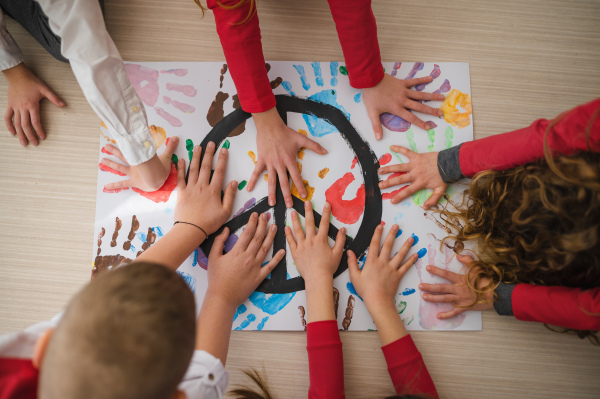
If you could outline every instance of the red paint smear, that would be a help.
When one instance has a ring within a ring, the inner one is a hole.
[[[161,188],[156,191],[152,192],[146,192],[136,188],[132,190],[156,203],[163,202],[167,202],[169,199],[171,194],[177,185],[177,170],[174,164],[171,163],[171,171],[169,176],[166,181]]]
[[[358,160],[357,156],[355,156],[352,162],[351,169],[355,169],[354,168],[356,165],[358,161]]]
[[[328,188],[325,193],[327,202],[331,204],[332,208],[332,214],[341,222],[347,224],[352,224],[356,223],[364,211],[365,201],[365,186],[363,183],[357,191],[356,198],[349,200],[343,200],[342,198],[347,188],[355,179],[352,173],[348,172],[343,177],[339,179]]]
[[[125,176],[127,175],[123,173],[113,169],[108,166],[101,163],[99,165],[99,169],[105,172],[109,172],[119,176]]]
[[[129,188],[125,187],[127,188],[122,188],[111,190],[104,188],[103,191],[105,193],[117,193],[123,190],[128,190]]]
[[[114,155],[114,154],[108,151],[103,147],[101,150],[101,152],[109,155]]]
[[[395,177],[398,177],[403,175],[407,173],[405,172],[396,172],[392,174],[385,179],[388,180],[389,180]]]
[[[383,221],[382,220],[380,224],[383,226],[385,226],[385,222]]]
[[[168,145],[170,140],[171,140],[171,137],[170,137],[166,138],[165,146],[166,145]]]
[[[400,188],[389,193],[383,193],[382,196],[382,200],[389,200],[391,199],[396,195],[403,190],[409,186],[407,185]]]
[[[388,164],[391,160],[392,158],[391,154],[387,153],[380,157],[379,162],[381,166]]]

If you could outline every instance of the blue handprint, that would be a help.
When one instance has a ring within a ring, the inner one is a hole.
[[[338,130],[325,120],[309,115],[302,115],[307,125],[310,134],[316,137],[321,137],[328,134],[338,132]],[[331,88],[317,92],[308,97],[311,100],[330,105],[340,109],[349,120],[351,115],[337,102],[337,91]],[[324,80],[320,62],[313,62],[311,64],[315,78],[315,84],[319,87],[324,87]],[[292,65],[298,73],[304,91],[309,91],[311,86],[308,80],[304,66],[300,65]],[[330,70],[331,78],[330,83],[333,88],[337,85],[338,62],[330,62]],[[282,81],[281,86],[291,95],[296,97],[296,93],[292,89],[292,84],[288,81]]]
[[[256,330],[262,330],[270,316],[274,315],[283,309],[292,300],[296,293],[295,292],[286,294],[267,294],[256,291],[250,295],[249,300],[255,307],[267,315],[262,317],[261,321],[256,326]],[[248,313],[246,317],[235,330],[244,330],[257,320],[255,313]],[[242,304],[238,308],[234,317],[234,323],[238,316],[245,314],[248,310],[246,305]]]

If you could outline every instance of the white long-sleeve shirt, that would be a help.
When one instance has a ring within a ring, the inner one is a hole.
[[[61,37],[61,54],[69,60],[75,76],[87,100],[92,108],[105,124],[114,137],[120,149],[130,165],[137,165],[151,159],[156,154],[156,146],[148,127],[147,118],[143,105],[128,77],[121,57],[114,43],[107,32],[98,0],[36,0],[49,20],[49,26],[55,34]],[[23,61],[22,53],[6,28],[3,17],[0,11],[0,68],[4,70],[17,65]]]

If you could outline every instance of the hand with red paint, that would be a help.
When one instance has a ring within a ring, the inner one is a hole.
[[[64,107],[66,104],[38,77],[23,63],[18,64],[18,65],[2,71],[8,82],[8,106],[5,115],[5,123],[8,130],[13,136],[17,136],[22,146],[27,146],[28,142],[36,146],[38,145],[38,140],[45,140],[46,136],[41,124],[40,117],[40,101],[44,98],[49,99],[52,103],[58,107]]]
[[[208,142],[204,157],[200,166],[200,158],[202,150],[201,146],[194,146],[193,155],[190,165],[187,184],[185,180],[185,161],[180,159],[178,165],[178,181],[177,185],[178,191],[177,202],[175,212],[175,221],[191,223],[203,229],[207,235],[214,233],[225,223],[231,214],[237,188],[237,182],[233,181],[228,184],[222,199],[221,192],[225,175],[228,153],[226,148],[221,149],[213,175],[211,180],[212,165],[215,148],[215,142]]]
[[[475,286],[478,290],[485,289],[489,285],[490,279],[480,274],[480,269],[476,268],[470,269],[471,265],[474,261],[473,257],[466,255],[457,255],[457,259],[470,268],[469,275],[470,284],[467,283],[466,275],[459,274],[431,265],[427,265],[427,271],[432,274],[447,280],[452,284],[427,284],[423,283],[419,285],[419,289],[424,292],[422,297],[426,301],[434,303],[450,303],[455,306],[451,311],[438,313],[437,317],[440,319],[448,319],[457,316],[466,311],[488,310],[493,308],[494,290],[486,290],[482,298],[485,302],[472,306],[476,299],[476,295]]]
[[[128,176],[129,179],[116,182],[105,185],[104,190],[108,192],[118,191],[132,187],[147,192],[153,192],[159,190],[167,180],[171,172],[171,158],[176,149],[179,142],[178,137],[174,136],[168,140],[165,151],[159,156],[155,155],[149,160],[137,166],[130,166],[120,150],[115,146],[108,144],[103,148],[103,152],[113,155],[119,159],[124,165],[106,158],[102,158],[100,168],[124,176]]]
[[[425,105],[417,101],[443,101],[445,97],[441,94],[426,93],[409,89],[417,85],[430,83],[433,79],[431,76],[406,80],[397,79],[388,74],[384,74],[383,78],[378,84],[373,87],[363,89],[363,98],[372,126],[376,139],[381,140],[383,136],[383,131],[380,119],[380,115],[384,113],[390,113],[402,118],[408,122],[425,130],[430,130],[429,125],[407,110],[413,110],[422,113],[442,117],[443,113],[440,109],[436,109]]]
[[[408,163],[386,166],[379,169],[379,174],[383,174],[397,173],[401,175],[393,177],[379,183],[379,187],[382,189],[411,182],[411,184],[394,196],[391,200],[392,204],[396,204],[420,190],[429,188],[433,190],[432,194],[423,205],[424,209],[428,209],[437,204],[444,194],[449,185],[442,180],[439,172],[437,162],[438,152],[431,152],[419,154],[401,146],[394,145],[389,148],[393,151],[401,153],[409,159]]]
[[[275,107],[267,111],[253,114],[254,121],[257,129],[257,145],[258,157],[256,165],[248,184],[248,191],[252,191],[259,176],[266,168],[268,175],[268,199],[269,205],[274,206],[276,202],[276,183],[278,177],[286,206],[290,209],[293,204],[290,187],[288,173],[302,198],[306,198],[307,194],[301,175],[298,169],[296,157],[299,150],[304,147],[321,155],[327,154],[327,150],[320,145],[288,127],[281,118]]]

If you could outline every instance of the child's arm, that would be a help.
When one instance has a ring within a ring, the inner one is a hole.
[[[469,142],[438,152],[418,154],[399,146],[391,146],[392,151],[399,152],[409,158],[409,163],[388,166],[381,168],[378,173],[385,174],[400,172],[404,175],[381,182],[379,187],[384,188],[411,182],[410,186],[403,190],[392,199],[392,203],[398,203],[420,189],[427,188],[433,189],[434,193],[424,204],[425,210],[436,204],[443,194],[449,183],[468,177],[472,177],[478,172],[491,169],[496,170],[504,170],[535,161],[544,158],[544,136],[553,120],[539,119],[526,128]],[[600,98],[591,102],[577,107],[557,117],[558,121],[548,130],[547,143],[554,154],[571,154],[578,151],[600,151]],[[589,129],[589,145],[585,132]]]
[[[455,307],[448,312],[439,313],[437,318],[446,319],[457,316],[465,311],[474,310],[485,310],[493,308],[501,315],[513,315],[520,320],[541,322],[563,327],[580,330],[600,330],[600,288],[585,289],[556,286],[539,286],[527,284],[500,284],[495,291],[499,300],[494,303],[494,291],[489,291],[484,294],[485,303],[469,307],[474,301],[475,295],[472,278],[471,285],[467,285],[465,275],[458,274],[429,265],[427,269],[430,273],[448,280],[452,284],[421,284],[419,288],[426,292],[423,296],[424,300],[436,303],[450,303],[464,307]],[[474,260],[469,256],[459,256],[458,259],[467,265]],[[490,280],[486,278],[481,278],[477,288],[486,287]]]
[[[356,257],[352,251],[348,251],[348,263],[351,280],[357,292],[363,299],[372,318],[378,330],[390,375],[397,393],[423,393],[437,397],[437,392],[420,353],[414,344],[399,315],[394,301],[401,279],[418,258],[416,254],[412,255],[406,262],[402,263],[411,247],[413,239],[408,239],[397,254],[390,258],[398,226],[393,225],[380,251],[380,243],[383,231],[381,224],[376,229],[368,251],[366,262],[362,270],[359,269]]]
[[[297,212],[292,212],[293,233],[291,228],[286,226],[285,231],[290,250],[297,268],[305,281],[307,304],[307,348],[309,359],[310,386],[309,393],[309,398],[344,398],[343,360],[342,345],[335,317],[333,295],[333,275],[338,267],[343,254],[345,239],[345,229],[341,228],[337,235],[335,245],[331,248],[328,241],[328,233],[331,210],[330,204],[326,203],[324,207],[318,232],[315,231],[315,222],[311,201],[305,201],[305,226],[306,234],[302,229]]]
[[[208,289],[205,296],[197,323],[196,349],[208,352],[220,360],[224,365],[226,361],[232,324],[236,309],[241,305],[278,264],[285,254],[285,250],[280,250],[265,266],[261,267],[266,256],[270,250],[277,231],[276,225],[270,225],[265,239],[265,234],[267,230],[267,214],[259,215],[253,213],[234,247],[227,254],[223,255],[223,249],[230,232],[227,228],[215,239],[208,261]]]
[[[202,150],[199,146],[195,146],[190,166],[190,170],[187,184],[185,180],[185,163],[184,159],[179,159],[178,170],[177,201],[175,212],[175,224],[168,233],[139,256],[135,261],[145,261],[163,264],[173,269],[177,269],[198,246],[208,237],[204,234],[213,234],[230,216],[238,184],[234,180],[226,187],[223,199],[221,201],[221,193],[227,162],[228,154],[227,149],[222,147],[212,180],[210,178],[215,147],[214,142],[208,142],[201,169],[199,163]]]

